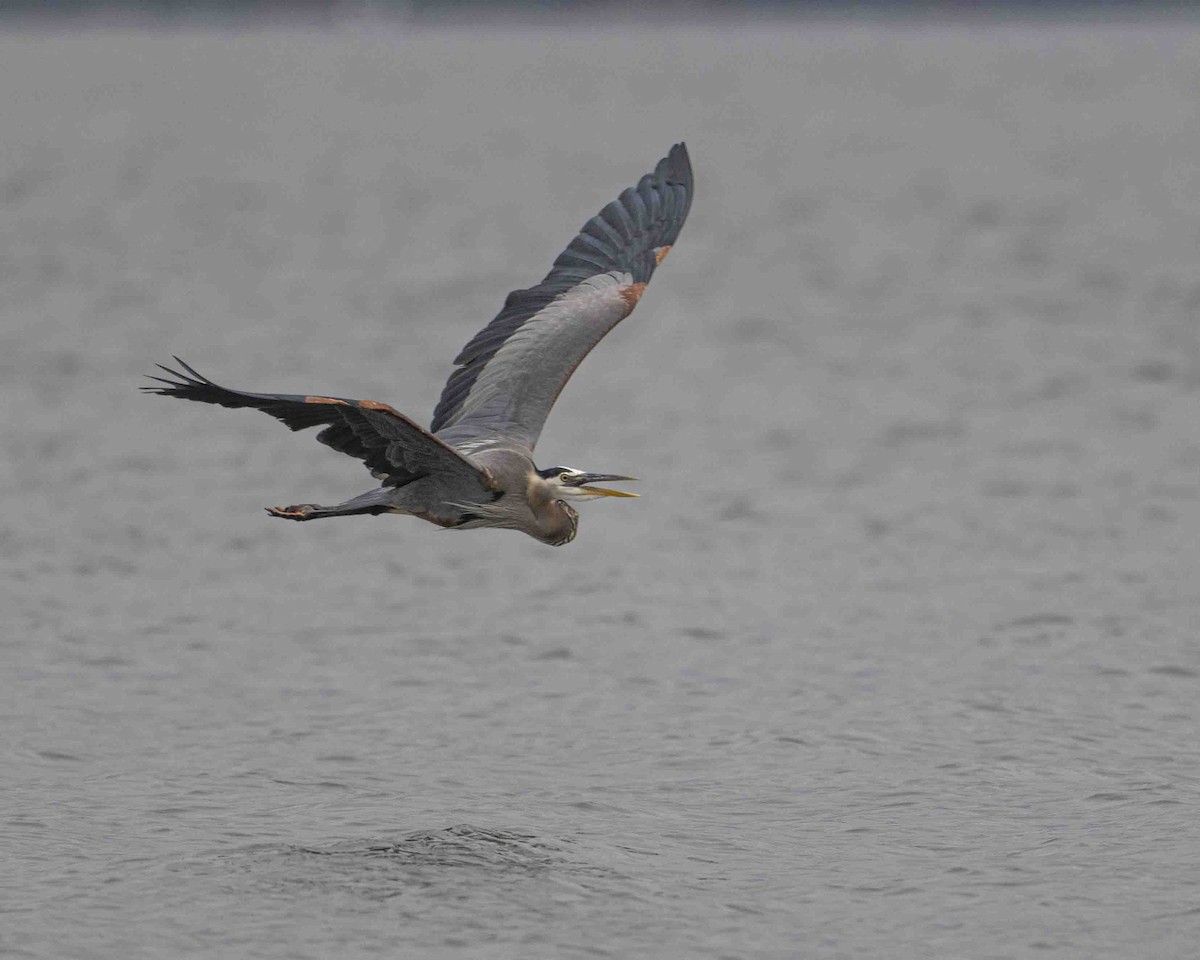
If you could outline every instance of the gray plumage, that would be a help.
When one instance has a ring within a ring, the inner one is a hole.
[[[557,467],[539,471],[531,457],[546,419],[564,384],[591,349],[635,307],[656,267],[674,243],[691,207],[693,180],[686,148],[681,142],[647,175],[589,220],[538,285],[510,293],[500,313],[458,355],[428,431],[386,404],[317,395],[260,394],[231,390],[215,384],[175,357],[182,371],[160,366],[172,379],[153,377],[159,385],[141,388],[153,393],[230,407],[248,407],[265,411],[295,430],[322,425],[318,441],[363,461],[382,486],[336,506],[309,504],[267,509],[274,516],[298,520],[361,514],[407,513],[448,528],[514,528],[553,546],[571,542],[577,531],[577,514],[567,501],[604,496],[636,496],[589,484],[634,478]]]

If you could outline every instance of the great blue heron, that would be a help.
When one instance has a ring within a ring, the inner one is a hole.
[[[655,269],[673,245],[688,213],[694,187],[687,149],[681,142],[647,175],[589,220],[537,286],[509,293],[501,312],[460,351],[427,431],[385,403],[313,395],[284,395],[241,392],[218,386],[175,357],[184,373],[158,365],[175,379],[150,377],[163,385],[142,387],[148,392],[234,408],[249,407],[269,413],[295,431],[324,424],[316,439],[336,450],[362,460],[382,486],[333,507],[311,504],[267,508],[270,515],[297,521],[362,514],[410,514],[450,529],[499,528],[520,530],[548,545],[564,545],[575,538],[579,516],[567,501],[637,495],[590,485],[636,478],[560,467],[537,469],[531,456],[547,415],[570,375],[601,338],[634,309]]]

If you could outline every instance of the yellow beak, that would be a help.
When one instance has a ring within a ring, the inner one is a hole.
[[[620,475],[596,473],[590,473],[582,475],[577,482],[580,484],[577,488],[580,492],[594,496],[620,497],[625,498],[636,498],[638,494],[605,488],[585,485],[593,481],[634,481],[638,478]]]
[[[629,498],[637,498],[639,494],[610,489],[590,486],[584,486],[577,488],[581,491],[590,495],[601,496]]]

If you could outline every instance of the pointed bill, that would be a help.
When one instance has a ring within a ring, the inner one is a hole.
[[[585,473],[572,485],[577,487],[580,491],[590,495],[627,498],[637,498],[638,494],[589,485],[594,482],[635,481],[639,478],[619,475],[596,473]]]

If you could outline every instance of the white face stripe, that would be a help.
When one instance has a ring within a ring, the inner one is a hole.
[[[583,488],[569,484],[560,479],[565,472],[573,477],[583,475],[587,472],[569,467],[564,467],[556,471],[546,482],[550,485],[555,499],[577,501],[597,499],[597,495],[590,494]]]

